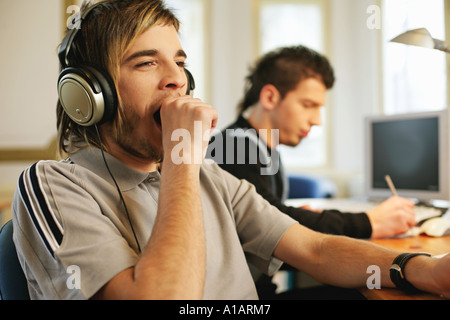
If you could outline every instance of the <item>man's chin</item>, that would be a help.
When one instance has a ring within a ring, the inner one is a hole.
[[[280,145],[283,145],[294,148],[298,147],[301,143],[303,139],[300,139],[298,140],[286,142],[284,143],[285,142],[280,142]]]
[[[125,144],[120,144],[121,148],[127,152],[127,153],[136,158],[144,160],[148,162],[161,163],[164,157],[164,154],[162,150],[156,147],[150,146],[138,148],[133,148],[129,146],[131,145]]]

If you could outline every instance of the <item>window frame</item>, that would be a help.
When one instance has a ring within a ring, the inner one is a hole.
[[[446,38],[445,41],[450,47],[450,5],[449,1],[444,1],[444,8],[445,14],[444,12],[445,20],[444,18]],[[447,104],[447,108],[450,108],[450,54],[447,54]]]
[[[330,0],[252,0],[252,6],[255,35],[253,38],[254,40],[254,51],[253,53],[255,62],[263,53],[262,51],[261,32],[260,27],[261,21],[260,17],[262,6],[265,4],[289,4],[312,5],[318,5],[320,8],[324,23],[322,30],[323,54],[328,57],[330,57],[331,40],[329,35],[330,25]],[[321,127],[323,134],[321,138],[323,143],[318,149],[325,153],[323,159],[320,163],[309,165],[289,165],[290,160],[286,160],[286,154],[283,156],[285,169],[288,171],[309,170],[307,171],[323,170],[332,167],[332,158],[333,150],[331,145],[332,141],[332,125],[329,123],[332,118],[332,107],[333,103],[331,95],[327,95],[327,104],[323,108],[323,123]],[[302,145],[295,147],[297,150]]]
[[[387,99],[385,89],[386,84],[384,80],[385,58],[385,47],[388,45],[383,41],[385,41],[384,30],[380,37],[380,68],[381,70],[379,82],[380,82],[380,114],[394,114],[405,113],[424,112],[428,111],[423,109],[419,111],[409,110],[404,111],[406,112],[388,112],[388,107],[386,104]],[[446,22],[450,20],[450,4],[447,0],[442,0],[444,4],[444,23],[445,39],[439,39],[445,41],[448,45],[450,42],[450,23]],[[446,54],[446,72],[447,78],[446,91],[446,107],[444,106],[440,109],[450,108],[450,54]],[[381,10],[384,15],[385,12],[384,1],[380,1]],[[428,110],[431,111],[436,111],[436,108]],[[382,28],[386,27],[383,24]]]
[[[202,52],[202,72],[201,76],[193,67],[189,57],[194,57],[197,55],[191,52],[187,52],[188,56],[187,63],[187,67],[192,73],[196,82],[197,87],[196,96],[206,101],[211,100],[211,90],[212,92],[210,77],[211,79],[211,52],[210,48],[211,30],[210,26],[212,22],[211,17],[212,6],[211,1],[205,0],[194,0],[199,2],[203,8],[202,20],[201,25],[202,25],[201,36],[203,42],[202,47],[198,50]],[[185,40],[183,30],[183,22],[181,17],[177,16],[181,21],[180,34],[180,39],[182,42]],[[177,15],[177,8],[175,8],[175,15]],[[167,4],[171,9],[171,3]],[[200,97],[198,94],[200,87]],[[196,80],[201,78],[201,81]]]

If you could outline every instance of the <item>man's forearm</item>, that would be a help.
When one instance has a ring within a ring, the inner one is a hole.
[[[386,287],[392,287],[393,285],[389,276],[389,268],[397,253],[389,249],[384,248],[362,240],[358,240],[342,236],[331,236],[312,231],[300,225],[296,225],[286,232],[281,240],[274,254],[280,259],[294,266],[307,273],[317,280],[325,284],[348,288],[356,288],[365,286],[369,275],[367,271],[369,267],[375,265],[381,268],[381,284]]]
[[[383,287],[392,287],[394,286],[390,278],[389,269],[398,252],[385,248],[363,240],[357,240],[345,237],[330,237],[326,236],[322,242],[319,261],[321,261],[317,268],[318,274],[322,277],[322,281],[327,284],[349,288],[357,288],[365,286],[370,275],[370,267],[376,267],[380,272],[380,282]]]
[[[347,288],[358,288],[366,286],[371,273],[369,267],[375,266],[380,272],[380,283],[382,287],[395,287],[390,277],[390,269],[395,259],[402,253],[365,241],[339,236],[331,236],[314,232],[300,225],[294,225],[281,239],[275,251],[275,256],[307,273],[322,283]],[[450,254],[442,259],[438,259],[421,256],[414,257],[407,263],[403,271],[406,278],[415,288],[450,298],[450,277],[449,268]]]
[[[135,270],[136,276],[140,276],[139,272],[143,272],[144,278],[150,277],[157,282],[155,287],[164,299],[202,299],[205,274],[206,260],[203,218],[200,194],[199,173],[198,169],[191,165],[177,166],[172,164],[164,165],[162,174],[158,214],[149,242]]]
[[[368,268],[372,266],[378,267],[380,272],[380,283],[382,287],[396,287],[391,280],[390,269],[397,257],[404,252],[394,251],[378,245],[365,241],[351,239],[343,237],[327,237],[323,244],[324,248],[323,252],[326,261],[322,266],[332,266],[332,270],[329,273],[322,269],[320,273],[328,275],[327,282],[331,284],[354,288],[366,286],[368,279],[371,275]],[[402,273],[404,278],[416,289],[448,297],[450,293],[445,288],[450,287],[450,275],[444,261],[450,260],[450,256],[440,259],[431,258],[426,256],[421,255],[419,256],[414,256],[403,266]],[[339,271],[339,276],[333,273]]]

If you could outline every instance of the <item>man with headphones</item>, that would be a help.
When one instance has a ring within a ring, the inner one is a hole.
[[[81,29],[68,34],[61,47],[61,64],[63,68],[59,81],[58,126],[61,150],[69,155],[64,161],[40,161],[24,171],[19,181],[12,209],[15,242],[19,258],[27,278],[31,298],[38,299],[258,299],[247,261],[267,274],[273,274],[284,261],[315,276],[319,281],[345,287],[361,287],[367,282],[367,266],[378,265],[381,269],[381,284],[387,286],[412,287],[450,296],[450,257],[437,259],[411,254],[404,255],[360,241],[317,233],[301,226],[264,200],[248,182],[238,180],[214,164],[199,164],[194,160],[199,149],[204,157],[209,140],[194,141],[198,123],[205,134],[216,128],[218,114],[211,106],[188,95],[188,81],[184,66],[186,57],[178,38],[179,22],[161,0],[106,0],[83,10]],[[178,149],[177,133],[190,132],[189,148]],[[174,151],[184,160],[176,164],[171,157]],[[75,285],[71,282],[74,271],[79,272]],[[391,278],[389,270],[394,262]]]

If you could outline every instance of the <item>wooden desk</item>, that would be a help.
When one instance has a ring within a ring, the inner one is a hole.
[[[450,253],[450,236],[439,238],[434,238],[426,236],[415,236],[417,237],[381,239],[370,241],[385,247],[402,252],[425,252],[434,255],[441,255],[446,253]],[[309,205],[313,208],[324,209],[331,208],[340,210],[344,212],[366,212],[374,207],[372,203],[357,200],[347,199],[291,199],[286,202],[287,206],[299,207],[305,205]],[[423,293],[419,294],[408,294],[400,290],[392,289],[371,290],[366,287],[359,290],[367,299],[374,300],[430,300],[443,299],[438,296]]]
[[[450,253],[450,236],[438,238],[434,238],[426,236],[418,236],[416,237],[404,238],[382,239],[372,240],[370,241],[386,247],[403,252],[424,252],[429,253],[432,255],[441,255],[446,253]],[[369,300],[445,300],[438,296],[426,293],[410,294],[404,292],[396,289],[391,289],[371,290],[367,288],[363,288],[359,291]]]

